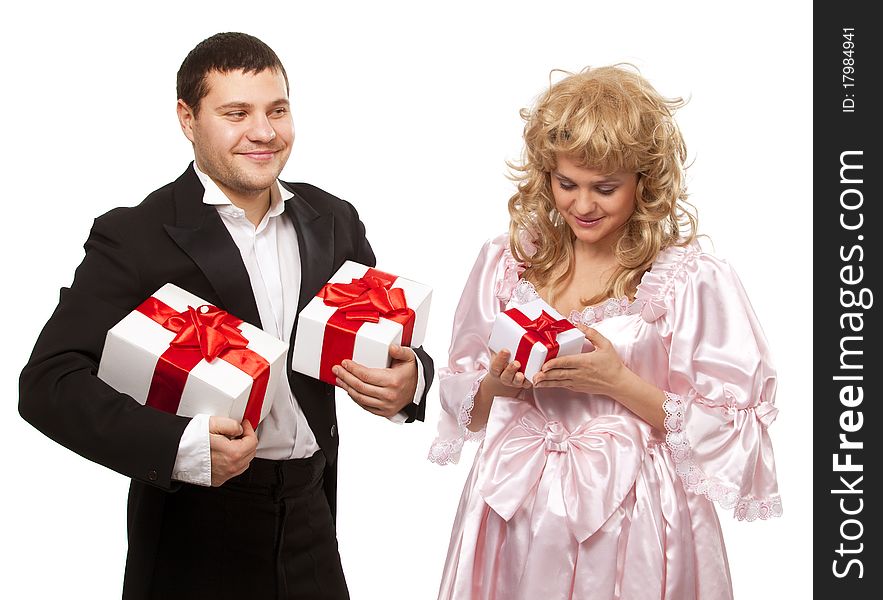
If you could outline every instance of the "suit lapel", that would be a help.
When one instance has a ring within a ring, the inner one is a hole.
[[[298,244],[301,267],[301,283],[299,292],[298,313],[312,299],[333,273],[334,261],[333,215],[329,213],[323,214],[318,212],[287,184],[282,184],[295,195],[286,202],[285,210],[294,225],[298,238]]]
[[[202,203],[204,189],[191,165],[174,184],[173,194],[176,210],[176,225],[165,225],[166,231],[179,247],[196,263],[216,292],[225,310],[249,323],[261,327],[261,322],[248,275],[237,247],[213,206]]]

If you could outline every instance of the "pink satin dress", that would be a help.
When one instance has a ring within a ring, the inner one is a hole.
[[[439,593],[439,599],[476,600],[638,599],[711,600],[732,598],[732,587],[721,530],[713,502],[732,510],[739,520],[767,519],[781,514],[772,447],[767,431],[777,412],[774,403],[776,381],[766,341],[741,284],[731,267],[693,245],[664,249],[642,279],[634,301],[613,299],[570,316],[593,327],[611,341],[625,365],[666,392],[666,433],[658,432],[609,397],[552,388],[529,390],[520,399],[495,397],[485,430],[473,433],[467,429],[474,396],[490,362],[487,340],[497,313],[539,297],[530,282],[518,278],[524,268],[509,253],[507,235],[485,243],[468,280],[455,316],[449,362],[439,373],[442,418],[428,458],[438,464],[457,463],[464,441],[481,441],[463,492],[454,524]]]

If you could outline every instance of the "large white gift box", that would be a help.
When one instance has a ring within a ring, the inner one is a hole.
[[[546,361],[557,356],[567,356],[581,353],[585,339],[584,334],[543,300],[538,299],[507,310],[499,314],[494,323],[488,344],[490,349],[496,353],[506,348],[511,354],[510,362],[519,361],[519,371],[523,373],[526,379],[531,380]]]
[[[393,344],[416,347],[421,345],[425,336],[432,290],[428,286],[351,261],[346,261],[323,288],[303,309],[299,315],[293,351],[292,367],[294,371],[334,384],[336,379],[330,369],[346,358],[370,368],[384,368],[389,366],[389,347]]]
[[[183,416],[194,416],[198,413],[230,417],[240,421],[247,417],[254,428],[269,412],[276,389],[283,379],[288,344],[212,305],[169,282],[108,331],[97,376],[120,392],[130,395],[140,403]]]

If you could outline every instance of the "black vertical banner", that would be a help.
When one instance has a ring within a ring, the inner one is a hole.
[[[880,281],[883,223],[878,206],[881,201],[881,110],[881,80],[883,23],[871,15],[872,3],[828,2],[814,4],[814,105],[814,199],[813,304],[814,320],[813,384],[814,454],[814,596],[854,600],[883,598],[883,564],[880,560],[883,537],[879,529],[881,502],[880,491],[883,454],[883,419],[880,408],[883,371],[880,348],[883,341],[879,315],[883,297]]]

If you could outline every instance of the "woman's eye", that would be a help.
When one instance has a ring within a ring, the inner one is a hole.
[[[615,186],[612,188],[597,188],[599,193],[603,195],[609,195],[613,194],[616,190]]]
[[[559,187],[563,190],[568,191],[572,190],[576,188],[576,185],[572,183],[561,181],[559,179]]]

